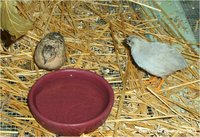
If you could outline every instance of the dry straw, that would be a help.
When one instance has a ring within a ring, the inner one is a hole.
[[[1,129],[0,133],[3,135],[10,135],[17,134],[21,136],[28,134],[35,136],[55,136],[54,134],[47,131],[40,126],[33,118],[27,106],[27,95],[30,88],[38,78],[50,71],[38,69],[33,60],[32,56],[35,48],[38,42],[46,33],[54,31],[59,31],[64,37],[67,44],[67,60],[65,64],[62,68],[81,68],[97,72],[110,82],[115,92],[115,102],[111,113],[105,124],[92,133],[81,135],[84,136],[163,136],[198,136],[200,119],[199,108],[199,55],[191,48],[191,44],[187,42],[178,30],[175,23],[171,21],[166,13],[154,1],[150,2],[140,2],[131,0],[127,1],[106,1],[102,2],[98,1],[80,1],[74,0],[72,1],[47,1],[19,2],[18,7],[19,13],[26,18],[34,22],[34,28],[28,32],[24,37],[17,41],[7,50],[1,51],[0,59],[1,63],[0,74],[1,72]],[[138,35],[146,39],[146,35],[154,36],[154,38],[165,43],[179,44],[182,54],[187,60],[189,67],[184,70],[177,72],[166,78],[160,90],[156,90],[161,80],[148,75],[133,64],[129,49],[123,44],[124,39],[128,36],[133,34]],[[167,19],[163,20],[157,17],[158,13],[162,15]],[[168,20],[175,29],[174,30],[167,24],[166,20]]]

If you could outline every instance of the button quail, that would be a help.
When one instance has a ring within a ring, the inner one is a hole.
[[[63,37],[60,33],[54,32],[50,32],[52,33],[49,33],[42,39],[41,40],[38,44],[35,50],[34,57],[35,62],[39,68],[42,68],[48,70],[52,70],[60,68],[64,63],[66,59],[65,52],[66,54],[65,46],[65,42]]]

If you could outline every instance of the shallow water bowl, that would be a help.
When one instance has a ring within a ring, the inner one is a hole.
[[[113,105],[114,99],[114,94],[112,89],[108,82],[100,76],[95,73],[86,70],[76,69],[63,69],[45,75],[40,78],[32,87],[29,93],[28,98],[29,107],[34,117],[43,127],[52,132],[58,135],[72,136],[76,136],[93,131],[103,124],[108,116],[110,112]]]

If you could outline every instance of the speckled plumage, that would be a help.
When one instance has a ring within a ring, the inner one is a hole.
[[[63,37],[60,33],[54,32],[50,32],[52,33],[49,33],[42,39],[41,40],[38,44],[35,50],[34,57],[35,62],[39,68],[47,69],[48,70],[52,70],[60,68],[64,63],[66,59],[66,47],[65,42]]]
[[[133,57],[133,58],[137,65],[151,74],[160,77],[164,77],[171,74],[176,71],[184,68],[187,67],[187,63],[181,54],[174,48],[169,45],[163,43],[157,42],[148,42],[136,36],[131,36],[126,39],[127,43],[131,48],[131,53]]]

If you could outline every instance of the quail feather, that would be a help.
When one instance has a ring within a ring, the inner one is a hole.
[[[169,75],[175,72],[175,71],[183,69],[187,67],[188,66],[187,63],[182,55],[174,48],[164,43],[156,42],[148,42],[141,38],[136,36],[130,36],[126,39],[126,43],[130,46],[131,50],[131,54],[134,60],[138,66],[145,70],[149,73],[156,76],[160,77],[164,77]]]

